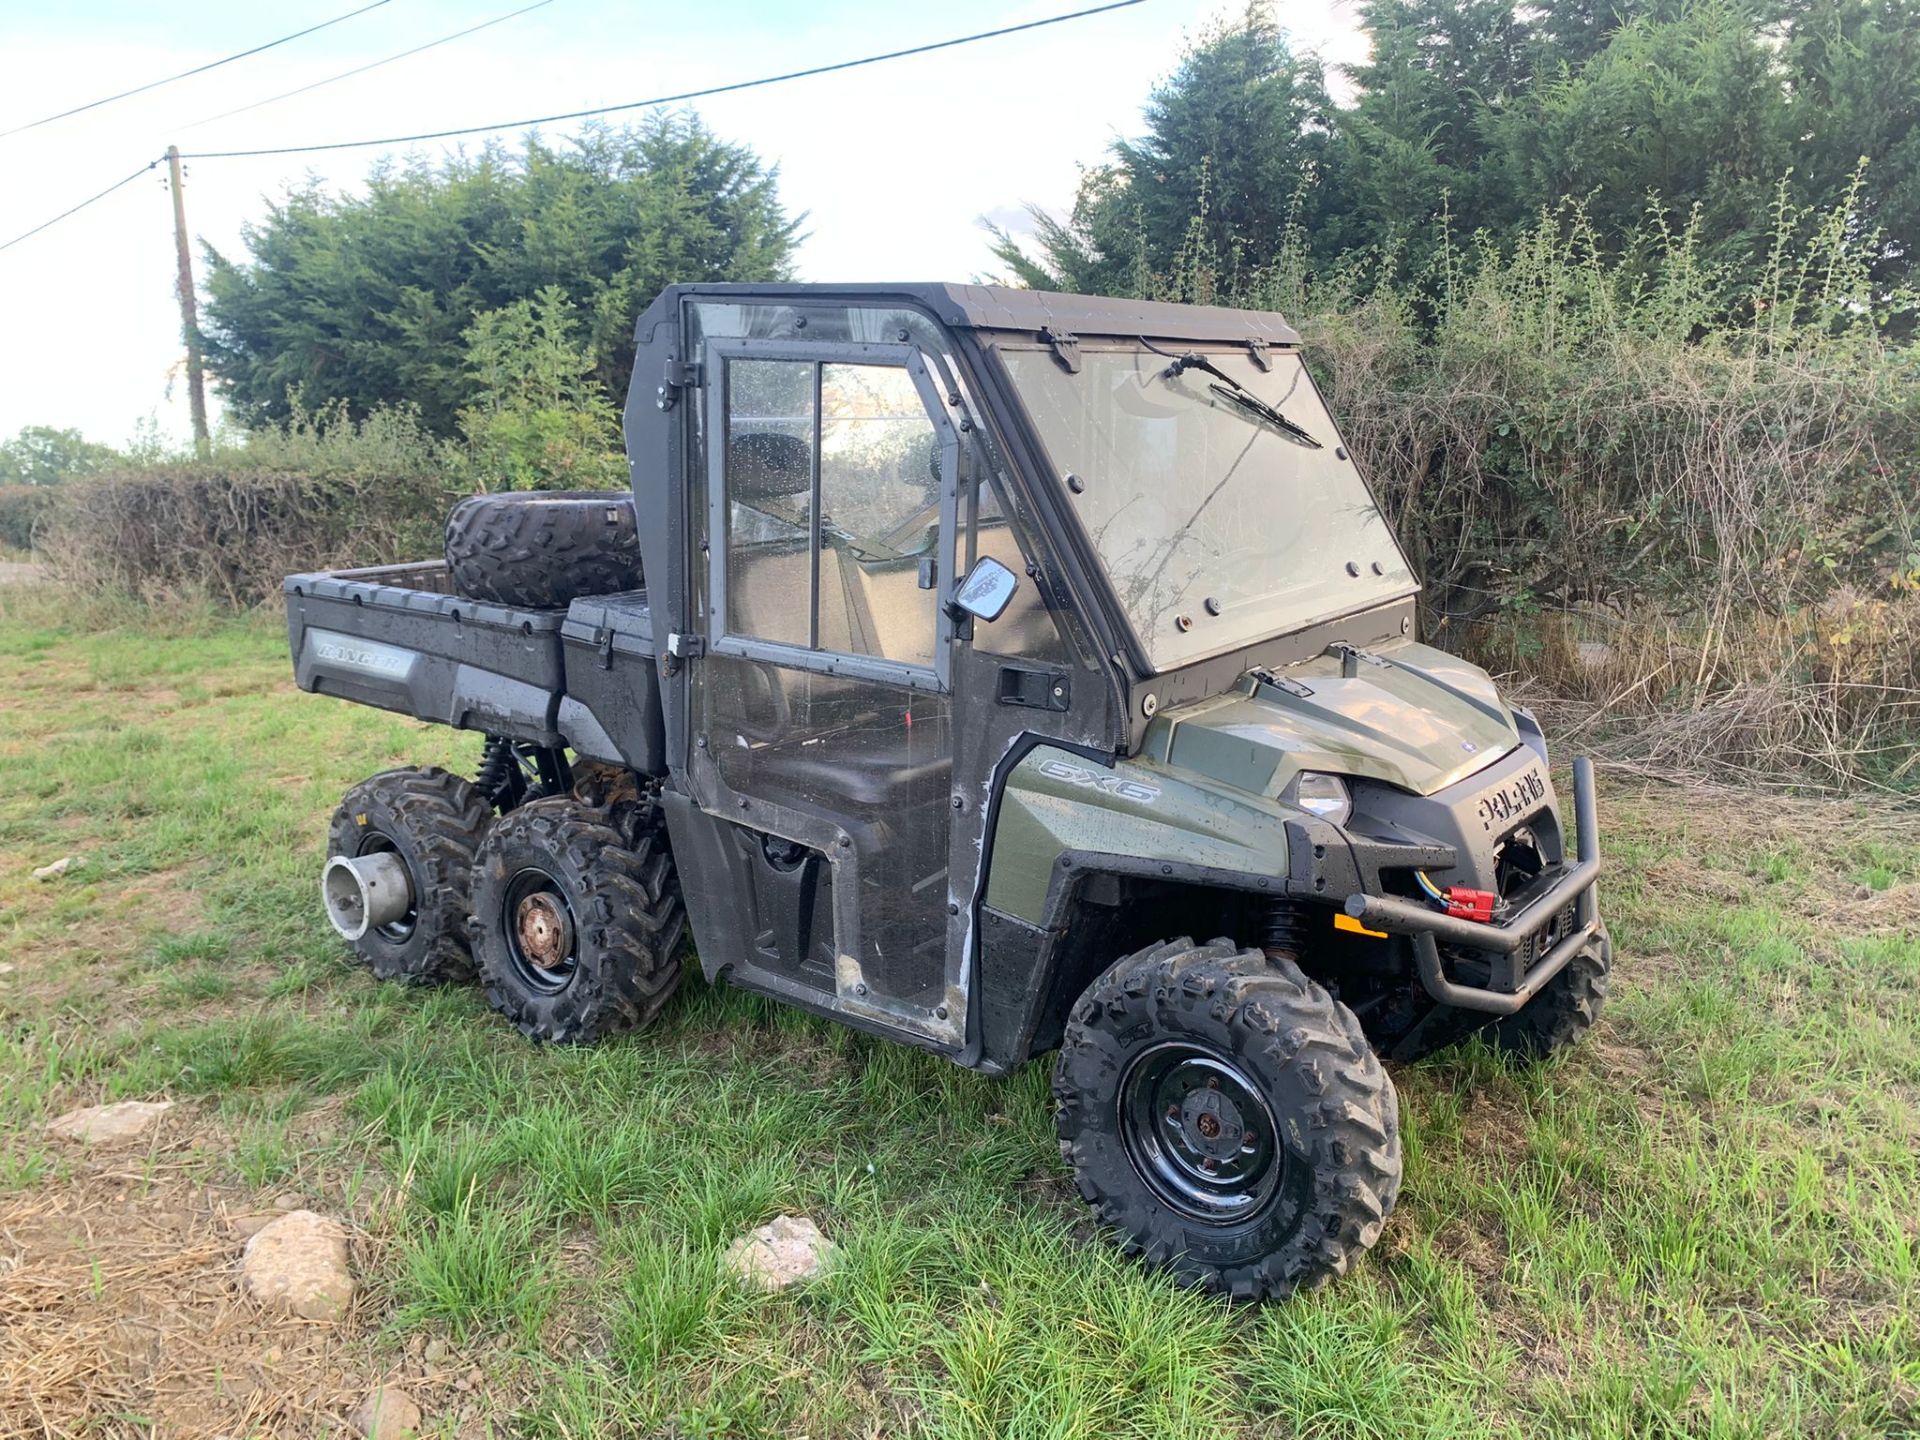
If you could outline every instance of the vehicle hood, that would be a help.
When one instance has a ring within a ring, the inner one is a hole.
[[[1520,741],[1511,713],[1485,671],[1432,647],[1405,642],[1361,653],[1336,650],[1277,670],[1249,672],[1233,691],[1162,711],[1148,729],[1142,751],[1165,764],[1201,774],[1246,791],[1276,798],[1302,769],[1371,778],[1424,796],[1456,782],[1512,750]]]

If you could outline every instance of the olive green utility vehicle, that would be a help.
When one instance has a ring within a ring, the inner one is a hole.
[[[478,978],[508,1021],[536,1040],[588,1043],[650,1023],[696,951],[703,973],[995,1074],[1054,1049],[1059,1141],[1080,1191],[1129,1248],[1188,1282],[1241,1297],[1274,1296],[1336,1276],[1381,1233],[1402,1179],[1396,1092],[1383,1066],[1478,1033],[1513,1056],[1538,1057],[1580,1038],[1604,1001],[1611,950],[1593,889],[1599,867],[1591,771],[1575,761],[1570,815],[1555,790],[1541,729],[1479,670],[1416,639],[1416,580],[1303,363],[1298,335],[1277,315],[970,286],[676,285],[641,316],[625,426],[632,492],[474,496],[451,516],[445,562],[290,577],[285,588],[300,686],[483,734],[476,774],[394,770],[357,785],[335,815],[322,889],[328,917],[377,974],[414,981]]]

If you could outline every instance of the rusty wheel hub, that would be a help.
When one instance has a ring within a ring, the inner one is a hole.
[[[521,949],[530,961],[543,969],[558,970],[571,954],[573,943],[571,919],[559,897],[547,892],[537,892],[523,897],[517,906],[514,922]]]

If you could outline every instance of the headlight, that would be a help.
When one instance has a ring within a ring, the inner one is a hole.
[[[1350,816],[1352,809],[1351,797],[1343,780],[1337,775],[1303,771],[1290,783],[1282,797],[1286,802],[1336,825],[1343,824]]]

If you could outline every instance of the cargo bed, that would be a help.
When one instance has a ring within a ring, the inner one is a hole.
[[[569,609],[526,609],[467,599],[454,593],[443,561],[292,575],[283,584],[297,684],[304,688],[434,722],[551,747],[569,746],[579,753],[652,773],[664,772],[651,619],[644,591],[576,600]]]

